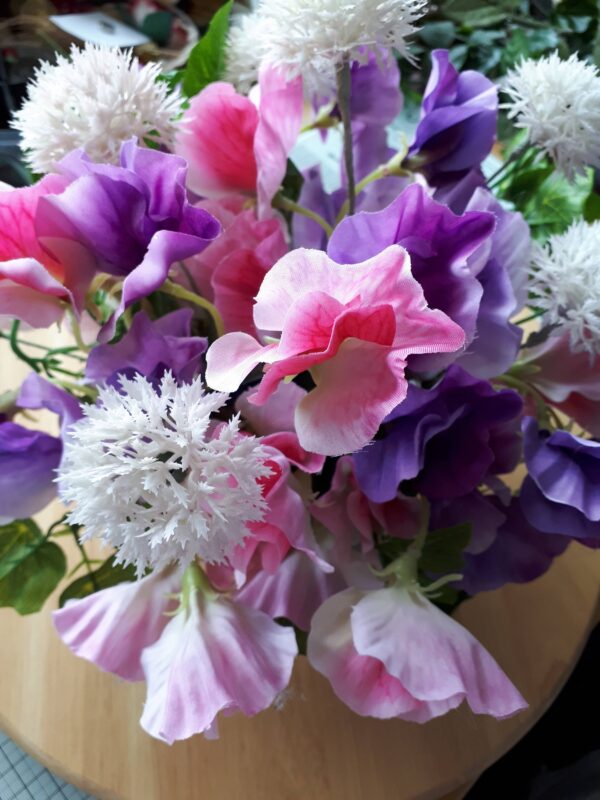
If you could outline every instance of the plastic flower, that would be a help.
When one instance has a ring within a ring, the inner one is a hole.
[[[570,180],[587,166],[600,167],[600,75],[596,66],[580,61],[575,53],[566,60],[560,59],[557,53],[536,60],[526,59],[508,73],[503,88],[511,99],[505,106],[509,111],[509,117],[516,119],[515,125],[526,130],[529,142],[545,151]]]
[[[484,647],[463,627],[431,603],[416,584],[409,586],[397,584],[389,588],[367,591],[350,588],[326,600],[313,617],[308,641],[307,654],[312,666],[328,678],[336,695],[357,714],[385,719],[398,718],[422,723],[456,708],[465,700],[475,714],[488,714],[501,719],[511,716],[526,707],[525,701]]]
[[[384,417],[405,398],[408,386],[404,373],[409,355],[416,353],[454,352],[464,344],[464,331],[442,312],[428,308],[420,285],[411,275],[409,254],[399,245],[392,245],[371,259],[352,265],[335,263],[323,251],[299,249],[284,255],[265,276],[255,301],[254,322],[259,330],[281,334],[277,342],[264,345],[243,332],[226,334],[211,345],[207,354],[207,384],[221,391],[234,391],[255,366],[266,363],[264,376],[251,402],[264,404],[283,379],[310,370],[316,385],[296,407],[295,424],[301,446],[306,450],[326,455],[339,455],[353,451],[367,444],[375,434]]]
[[[600,352],[600,272],[598,268],[598,253],[600,249],[600,222],[588,223],[581,220],[572,224],[565,233],[550,236],[545,246],[535,245],[532,252],[532,271],[530,285],[531,305],[544,310],[544,322],[548,325],[557,326],[557,333],[568,333],[571,347],[574,352],[587,351],[592,357]]]
[[[196,571],[198,584],[190,593],[185,581],[182,608],[169,622],[158,641],[143,651],[141,661],[148,685],[141,725],[150,734],[169,743],[203,732],[212,739],[217,735],[216,718],[220,711],[228,715],[238,711],[251,716],[269,707],[288,684],[297,651],[296,637],[292,628],[279,625],[263,612],[237,603],[211,590]]]
[[[426,0],[364,0],[341,3],[337,0],[262,0],[257,11],[260,16],[269,20],[270,24],[261,26],[257,34],[257,44],[265,61],[282,68],[290,78],[302,75],[308,89],[326,95],[335,85],[335,72],[344,60],[356,60],[363,63],[368,59],[368,52],[382,47],[396,50],[410,59],[406,38],[416,30],[414,23],[426,12]]]
[[[247,93],[258,80],[259,69],[264,56],[263,45],[264,38],[263,30],[272,24],[271,20],[256,13],[241,13],[232,18],[232,24],[228,32],[226,47],[226,53],[225,80],[234,85],[241,93]]]
[[[118,163],[122,142],[134,137],[168,146],[172,145],[182,101],[178,93],[170,92],[165,82],[158,80],[160,66],[155,63],[142,66],[132,52],[87,43],[82,50],[72,45],[69,58],[58,55],[55,64],[45,62],[38,68],[34,80],[29,84],[26,102],[14,116],[12,126],[20,132],[26,160],[33,171],[39,173],[49,172],[64,155],[77,148],[83,148],[93,161]]]
[[[303,98],[301,80],[288,81],[280,71],[266,64],[259,74],[260,99],[257,107],[249,98],[237,93],[231,83],[213,82],[191,100],[179,127],[175,149],[189,164],[188,186],[196,193],[205,197],[218,197],[234,194],[257,195],[259,218],[270,214],[271,200],[278,190],[286,172],[288,156],[294,145],[300,132],[303,112]]]
[[[271,473],[266,452],[254,437],[240,435],[238,418],[217,426],[211,425],[211,415],[223,405],[227,397],[217,393],[205,394],[200,379],[178,387],[171,373],[166,373],[157,390],[140,374],[133,380],[121,376],[119,389],[107,387],[100,390],[99,404],[85,408],[85,417],[71,428],[59,474],[59,492],[64,501],[77,503],[70,514],[71,522],[86,527],[85,538],[96,536],[117,549],[117,562],[135,565],[140,576],[147,567],[162,568],[172,562],[188,563],[198,556],[210,562],[223,561],[249,534],[248,523],[261,520],[265,511],[261,480]]]

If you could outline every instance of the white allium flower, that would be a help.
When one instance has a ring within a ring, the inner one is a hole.
[[[233,20],[228,33],[226,49],[226,63],[224,79],[236,86],[239,91],[247,93],[257,81],[259,68],[265,53],[264,49],[266,30],[273,21],[256,13],[246,13],[237,15]]]
[[[414,23],[426,12],[427,0],[294,0],[261,0],[256,13],[270,22],[261,27],[256,36],[256,46],[261,57],[284,70],[290,79],[302,75],[309,90],[326,96],[335,85],[336,69],[346,57],[364,63],[367,57],[365,49],[369,49],[378,54],[379,48],[394,48],[408,58],[406,38],[416,30]]]
[[[516,126],[525,129],[530,143],[539,147],[549,155],[563,173],[571,180],[576,173],[584,172],[586,166],[600,167],[600,74],[595,66],[579,60],[576,54],[571,55],[565,62],[555,53],[538,60],[525,59],[506,76],[503,89],[511,97],[510,102],[503,106],[509,110],[508,117],[516,119]]]
[[[15,113],[11,125],[20,132],[27,162],[34,172],[42,173],[51,171],[57,161],[73,149],[82,147],[94,161],[118,163],[121,144],[132,137],[160,142],[169,147],[173,143],[177,119],[181,111],[182,100],[178,92],[170,92],[165,82],[158,80],[160,66],[155,63],[142,66],[131,52],[87,43],[82,50],[72,45],[69,59],[58,54],[56,63],[43,62],[28,87],[27,98],[20,110]]]
[[[121,392],[113,387],[101,388],[97,405],[86,406],[84,417],[70,428],[59,472],[59,494],[65,502],[77,504],[68,516],[71,522],[85,527],[85,538],[97,537],[116,549],[117,562],[135,565],[139,575],[148,567],[161,568],[174,561],[186,565],[197,556],[209,562],[222,562],[249,533],[246,523],[261,520],[266,509],[259,480],[270,474],[266,451],[256,438],[240,434],[238,417],[216,428],[210,418],[228,397],[221,393],[205,393],[199,378],[191,384],[178,386],[170,373],[165,374],[157,391],[142,375],[132,379],[121,377]]]
[[[545,246],[534,245],[532,255],[533,268],[530,285],[531,305],[545,310],[544,323],[557,326],[557,333],[569,332],[571,349],[575,352],[587,351],[592,356],[600,354],[600,222],[589,223],[577,221],[563,234],[551,236]]]

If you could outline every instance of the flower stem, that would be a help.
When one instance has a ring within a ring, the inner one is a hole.
[[[345,58],[337,72],[337,97],[343,128],[343,149],[348,191],[348,214],[352,215],[355,211],[356,193],[353,150],[350,101],[351,95],[351,75],[349,59]]]
[[[9,341],[11,349],[16,356],[25,363],[29,365],[34,371],[39,373],[41,370],[39,364],[41,360],[29,357],[21,348],[18,339],[18,333],[20,325],[20,321],[15,319],[12,324],[9,337]]]
[[[295,202],[281,194],[277,194],[273,201],[273,206],[285,211],[287,211],[307,217],[319,225],[326,233],[328,237],[332,235],[333,229],[319,214]]]
[[[209,301],[197,294],[168,279],[167,279],[161,288],[163,292],[179,299],[188,301],[194,304],[208,312],[213,321],[217,337],[222,336],[225,332],[223,320],[217,308]]]
[[[357,184],[355,190],[356,198],[370,184],[385,177],[394,176],[409,176],[414,173],[410,170],[402,168],[401,164],[406,155],[406,148],[397,153],[385,164],[380,165]],[[336,219],[336,226],[349,212],[349,197],[343,204]]]

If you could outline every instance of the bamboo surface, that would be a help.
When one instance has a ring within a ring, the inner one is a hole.
[[[49,615],[57,600],[52,597],[41,614],[23,618],[10,609],[0,609],[0,728],[48,767],[102,800],[416,800],[438,800],[452,791],[452,799],[527,732],[548,707],[572,671],[597,615],[600,581],[600,553],[572,544],[543,578],[524,586],[507,586],[464,603],[456,617],[484,643],[529,702],[529,710],[503,723],[473,715],[465,706],[423,726],[399,721],[381,721],[357,717],[337,700],[325,679],[310,669],[304,657],[297,660],[287,701],[281,710],[270,710],[250,720],[237,715],[220,722],[220,740],[208,742],[199,736],[170,747],[148,737],[137,725],[145,697],[143,684],[127,684],[73,656],[53,632]],[[17,382],[26,372],[0,341],[0,392]],[[59,514],[58,504],[40,515],[46,524]],[[49,332],[37,332],[38,340],[48,340]],[[43,416],[43,424],[49,426],[51,417]]]

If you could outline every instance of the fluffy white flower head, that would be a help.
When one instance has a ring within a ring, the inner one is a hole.
[[[571,348],[575,352],[588,351],[592,357],[600,353],[600,273],[599,264],[600,242],[600,222],[588,223],[579,221],[572,224],[564,234],[551,236],[545,246],[534,245],[532,256],[533,266],[530,288],[532,305],[545,310],[544,321],[548,324],[557,326],[557,333],[569,332]]]
[[[55,63],[43,62],[28,87],[27,98],[20,110],[15,112],[11,125],[21,133],[27,163],[36,173],[50,172],[57,161],[73,149],[82,147],[94,161],[117,163],[121,144],[132,137],[157,141],[169,146],[173,143],[176,121],[180,113],[182,100],[179,93],[170,93],[165,82],[158,80],[161,67],[157,64],[141,65],[131,52],[87,43],[82,50],[72,45],[69,58],[58,55]]]
[[[225,80],[235,85],[238,90],[246,94],[257,81],[259,69],[265,54],[265,41],[268,28],[273,24],[271,20],[256,13],[244,13],[236,16],[233,20],[227,36],[226,53]]]
[[[368,48],[378,55],[380,48],[394,48],[408,58],[406,38],[416,30],[415,23],[426,11],[427,0],[299,0],[261,0],[256,13],[269,22],[261,26],[255,34],[255,48],[261,58],[281,68],[290,79],[302,75],[307,89],[326,96],[334,86],[336,70],[345,58],[365,62]]]
[[[256,438],[240,434],[238,417],[215,428],[210,416],[222,406],[228,395],[205,392],[199,378],[191,384],[178,386],[170,373],[165,374],[157,391],[142,375],[132,379],[121,377],[121,393],[114,387],[101,388],[98,405],[87,406],[84,417],[70,428],[59,473],[59,494],[66,503],[76,503],[69,516],[71,522],[85,526],[85,538],[97,537],[116,549],[117,562],[135,565],[139,575],[148,567],[161,568],[175,561],[186,565],[198,556],[209,562],[222,562],[249,533],[246,523],[261,520],[266,509],[259,479],[270,474],[267,452]]]
[[[529,59],[523,61],[507,75],[503,88],[510,98],[510,102],[503,106],[509,110],[509,117],[515,118],[517,127],[526,129],[529,142],[545,151],[564,174],[571,180],[576,173],[584,171],[586,166],[600,166],[600,76],[596,67],[579,60],[575,53],[564,61],[555,53],[536,61]]]

